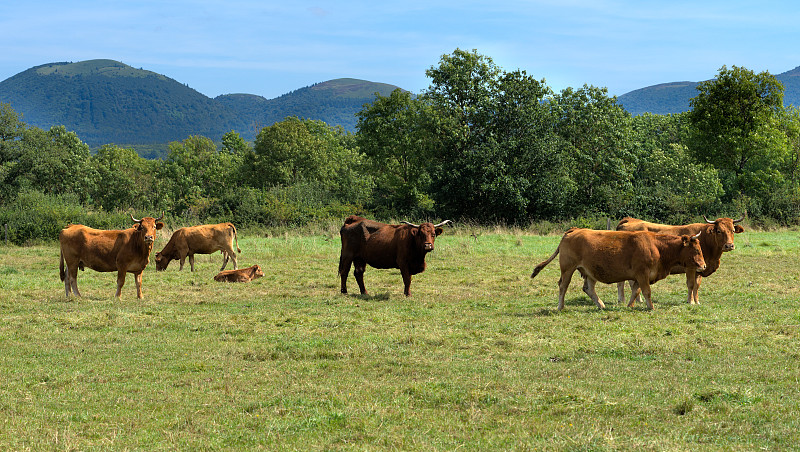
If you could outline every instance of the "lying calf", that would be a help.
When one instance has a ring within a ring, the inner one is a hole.
[[[241,269],[222,271],[214,277],[214,281],[225,282],[249,282],[260,277],[265,276],[259,265],[254,265],[250,267]]]

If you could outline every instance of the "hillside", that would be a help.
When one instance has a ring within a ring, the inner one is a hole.
[[[230,130],[237,130],[245,139],[252,140],[260,129],[290,116],[322,120],[331,125],[339,125],[352,132],[356,122],[355,113],[374,99],[375,91],[387,96],[396,86],[351,79],[338,79],[299,89],[274,99],[248,94],[233,94],[210,98],[172,79],[150,71],[134,68],[113,60],[92,60],[74,63],[52,63],[34,67],[0,82],[0,101],[11,105],[29,125],[45,128],[55,125],[63,125],[78,134],[81,139],[92,146],[113,143],[130,145],[143,144],[163,144],[197,134],[217,139]]]
[[[630,113],[636,115],[648,112],[658,114],[678,113],[688,111],[690,107],[689,101],[698,94],[696,88],[700,82],[690,82],[686,81],[654,85],[629,92],[618,97],[618,101]],[[789,105],[800,106],[800,66],[790,71],[775,76],[785,87],[784,104]]]

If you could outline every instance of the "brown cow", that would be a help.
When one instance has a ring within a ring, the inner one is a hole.
[[[87,267],[100,272],[118,271],[116,297],[120,297],[127,271],[134,274],[138,298],[142,299],[142,273],[149,261],[157,230],[162,229],[164,224],[160,222],[164,215],[158,218],[145,217],[138,221],[131,214],[131,220],[135,223],[132,228],[124,230],[98,230],[82,225],[69,225],[59,233],[60,249],[60,278],[65,284],[65,293],[68,298],[71,290],[76,296],[81,296],[77,286],[77,272]]]
[[[704,216],[705,222],[674,226],[648,222],[628,217],[622,219],[617,226],[617,230],[628,231],[649,231],[677,235],[693,235],[700,234],[700,243],[707,266],[705,270],[699,273],[692,267],[675,266],[671,269],[670,274],[686,273],[686,281],[688,292],[687,301],[691,304],[699,304],[699,289],[702,277],[710,276],[720,267],[722,253],[735,249],[734,234],[744,232],[743,227],[737,224],[744,220],[744,216],[736,220],[723,217],[711,222]],[[624,283],[618,283],[618,298],[621,302],[624,298]]]
[[[404,283],[404,295],[410,296],[411,275],[422,273],[426,269],[425,255],[434,250],[434,239],[443,232],[441,226],[451,222],[446,220],[438,224],[426,223],[416,225],[406,222],[399,225],[389,225],[353,215],[347,218],[340,231],[342,245],[338,271],[341,278],[341,293],[347,294],[346,280],[352,264],[354,268],[354,275],[362,295],[367,293],[363,279],[366,265],[381,269],[396,268],[400,269]]]
[[[533,278],[560,253],[561,277],[559,281],[559,300],[558,309],[562,310],[564,306],[564,297],[574,271],[579,270],[586,280],[584,290],[601,310],[606,307],[595,292],[595,282],[610,283],[633,280],[637,283],[628,306],[632,308],[640,290],[644,295],[648,308],[653,310],[650,285],[666,277],[674,265],[693,266],[700,272],[706,268],[698,236],[659,234],[647,231],[630,232],[626,231],[604,231],[576,228],[571,228],[564,234],[558,247],[551,257],[536,266],[531,276]]]
[[[183,269],[186,258],[188,255],[191,271],[194,271],[194,254],[211,254],[217,251],[221,251],[223,256],[223,263],[220,271],[224,270],[230,257],[232,260],[234,269],[238,268],[236,255],[232,249],[235,241],[237,252],[241,253],[238,243],[238,238],[235,226],[231,222],[212,225],[204,225],[181,228],[175,231],[167,244],[155,257],[156,269],[161,272],[166,269],[171,260],[180,260],[179,270]]]
[[[265,276],[259,265],[254,265],[247,268],[223,271],[217,274],[214,278],[215,281],[222,282],[249,282],[253,280]]]

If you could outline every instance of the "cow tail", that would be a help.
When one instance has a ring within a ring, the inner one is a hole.
[[[60,277],[61,281],[65,281],[65,270],[64,261],[63,250],[61,250],[60,255]]]
[[[234,236],[235,243],[236,245],[237,253],[241,253],[242,252],[238,244],[238,237],[237,232],[235,226],[231,223],[230,222],[230,227],[232,228]]]
[[[533,278],[546,266],[557,256],[560,250],[560,243],[559,245],[555,251],[549,258],[538,265],[536,266],[531,275],[531,278]]]

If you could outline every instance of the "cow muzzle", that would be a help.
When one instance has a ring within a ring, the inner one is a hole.
[[[154,236],[150,235],[146,235],[144,238],[144,242],[147,243],[153,243],[154,241]]]
[[[735,249],[735,244],[733,243],[726,243],[723,248],[723,250],[724,252],[731,251]]]
[[[423,246],[425,251],[428,252],[430,252],[434,250],[434,244],[430,242],[426,242]]]
[[[702,265],[697,267],[697,272],[701,272],[706,270],[707,266],[704,264]]]

